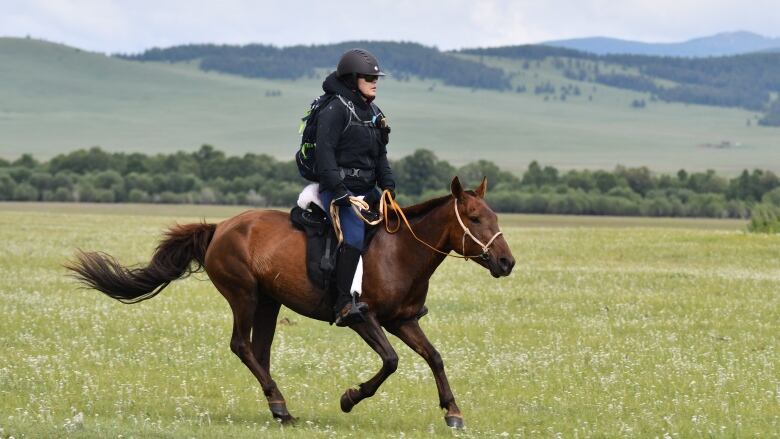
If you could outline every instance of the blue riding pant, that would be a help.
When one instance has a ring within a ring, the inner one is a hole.
[[[344,207],[338,206],[340,223],[344,238],[344,242],[358,249],[363,250],[365,233],[365,224],[355,213],[352,207]],[[325,190],[319,193],[321,202],[325,208],[328,218],[332,221],[329,207],[333,197],[332,191]],[[350,195],[357,196],[366,194],[357,194],[350,192]]]

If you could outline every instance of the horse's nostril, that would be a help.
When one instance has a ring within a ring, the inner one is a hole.
[[[503,273],[508,274],[509,274],[514,266],[515,262],[514,258],[500,257],[498,260],[498,264]]]

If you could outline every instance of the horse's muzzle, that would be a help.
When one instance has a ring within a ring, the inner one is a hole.
[[[489,261],[489,269],[492,276],[496,278],[504,276],[508,276],[511,272],[515,264],[515,259],[511,256],[506,257],[504,256],[500,256],[496,258]]]

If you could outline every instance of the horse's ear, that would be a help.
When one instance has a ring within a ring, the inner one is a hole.
[[[487,190],[487,178],[485,175],[478,187],[475,188],[475,192],[479,198],[484,198],[485,194]]]
[[[452,181],[451,184],[451,190],[452,194],[455,198],[460,200],[463,199],[464,191],[462,186],[457,176],[455,176]]]

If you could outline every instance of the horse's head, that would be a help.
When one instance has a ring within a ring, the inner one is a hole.
[[[472,257],[477,263],[490,270],[491,275],[497,278],[501,276],[507,276],[511,273],[515,260],[507,243],[500,231],[496,214],[487,204],[484,199],[487,188],[487,177],[483,178],[482,182],[472,191],[465,191],[456,176],[451,182],[451,191],[455,201],[454,213],[449,235],[452,248],[457,252],[465,256]]]

